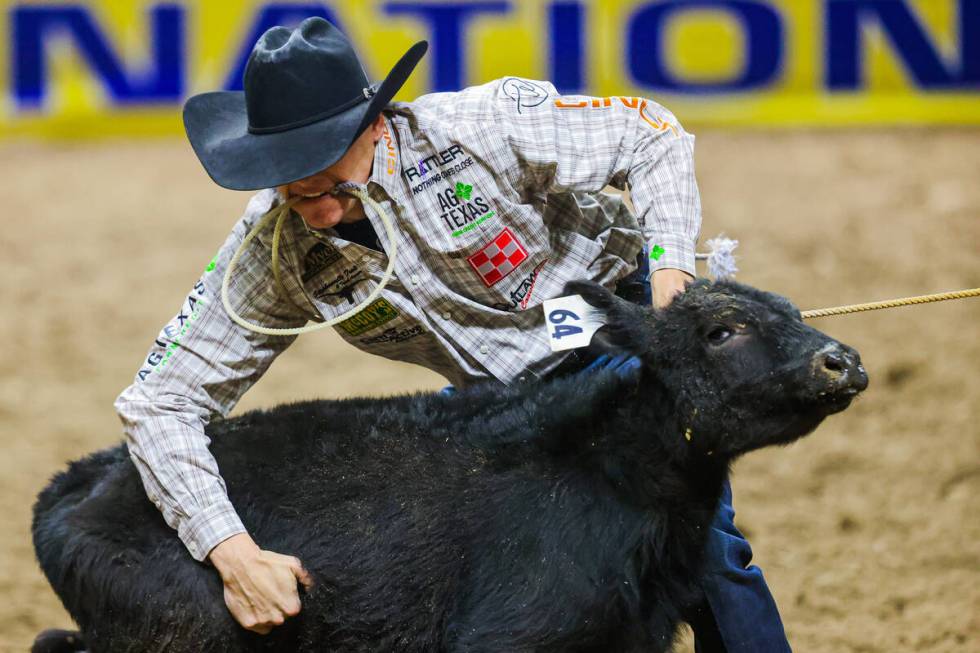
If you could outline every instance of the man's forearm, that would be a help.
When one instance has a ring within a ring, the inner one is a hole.
[[[123,424],[131,458],[140,475],[149,498],[161,512],[166,522],[175,530],[195,560],[203,561],[214,546],[236,534],[245,532],[245,528],[229,500],[215,460],[207,447],[203,421],[185,406],[173,406],[133,397],[127,388],[116,401],[115,406]]]

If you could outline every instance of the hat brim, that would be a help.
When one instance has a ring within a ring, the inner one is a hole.
[[[419,41],[412,46],[392,68],[371,99],[326,119],[286,131],[264,134],[249,134],[244,91],[222,91],[199,94],[189,98],[184,107],[183,118],[186,133],[194,151],[212,180],[220,186],[234,190],[257,190],[286,184],[320,172],[340,159],[358,137],[376,118],[402,86],[427,50],[427,41]]]

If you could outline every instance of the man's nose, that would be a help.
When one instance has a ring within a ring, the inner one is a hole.
[[[859,392],[867,388],[868,384],[868,378],[857,351],[852,348],[840,343],[833,343],[818,352],[816,361],[818,371],[830,379],[836,389],[853,389]]]

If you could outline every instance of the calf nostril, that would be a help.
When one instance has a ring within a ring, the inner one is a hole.
[[[837,353],[827,353],[824,357],[824,367],[829,370],[840,373],[844,371],[845,367],[845,362],[843,356]]]

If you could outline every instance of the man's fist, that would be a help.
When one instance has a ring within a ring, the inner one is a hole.
[[[268,634],[274,627],[283,624],[285,619],[299,613],[301,605],[298,593],[297,580],[309,589],[312,585],[312,580],[298,558],[260,549],[249,535],[243,533],[224,540],[211,551],[209,558],[221,575],[224,585],[224,597],[226,605],[237,622],[246,629],[261,634]]]
[[[653,305],[658,308],[662,308],[668,305],[676,294],[683,292],[687,285],[694,281],[694,277],[680,269],[664,268],[654,272],[651,277]]]

